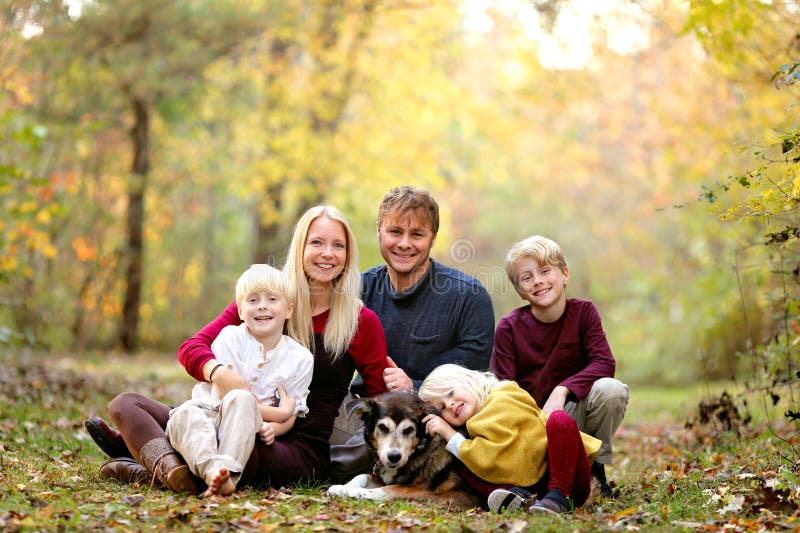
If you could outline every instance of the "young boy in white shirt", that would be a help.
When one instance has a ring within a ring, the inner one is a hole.
[[[291,429],[297,416],[303,416],[307,413],[306,398],[313,371],[313,355],[302,345],[284,334],[285,324],[293,313],[296,289],[284,273],[268,265],[256,263],[241,275],[236,286],[236,301],[243,324],[225,327],[211,346],[218,364],[210,371],[209,382],[196,384],[192,391],[192,398],[171,411],[166,431],[172,445],[183,457],[193,474],[205,480],[208,487],[205,496],[219,495],[226,496],[233,493],[254,447],[256,434],[267,444]],[[251,390],[232,390],[221,399],[213,380],[215,371],[222,366],[228,367],[246,380]]]

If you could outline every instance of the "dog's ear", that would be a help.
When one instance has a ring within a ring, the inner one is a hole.
[[[422,415],[433,414],[439,416],[441,416],[441,412],[438,408],[431,404],[427,403],[425,403],[422,408]]]
[[[359,398],[355,397],[357,398],[352,398],[345,403],[345,411],[348,417],[354,416],[352,415],[357,414],[357,410],[359,407],[366,399]]]
[[[374,399],[367,398],[358,401],[353,408],[353,413],[357,416],[364,422],[366,426],[370,426],[370,421],[373,417],[374,413],[376,413],[378,409],[378,404]]]
[[[428,447],[432,439],[432,436],[428,435],[426,425],[421,422],[428,414],[434,414],[440,417],[441,411],[431,404],[423,402],[421,399],[417,411],[417,418],[418,422],[417,427],[417,434],[418,442],[416,448],[418,452]]]

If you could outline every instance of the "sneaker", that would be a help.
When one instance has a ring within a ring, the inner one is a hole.
[[[568,507],[557,501],[547,498],[538,501],[532,505],[529,509],[530,512],[542,512],[550,514],[563,514],[571,511]]]
[[[592,477],[592,493],[598,496],[597,497],[611,500],[615,499],[618,494],[618,490],[616,492],[608,482],[602,482],[596,478]]]
[[[527,500],[531,497],[531,493],[519,487],[513,486],[506,489],[495,489],[488,497],[487,503],[489,510],[500,513],[506,511],[512,511],[523,508]]]

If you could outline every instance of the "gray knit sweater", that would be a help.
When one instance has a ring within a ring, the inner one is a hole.
[[[414,287],[399,294],[394,291],[385,265],[372,268],[362,274],[362,298],[366,306],[377,314],[385,331],[389,356],[414,382],[416,389],[431,370],[444,363],[457,363],[472,369],[488,370],[492,351],[494,330],[494,313],[491,299],[487,291],[477,279],[430,259],[429,271]]]

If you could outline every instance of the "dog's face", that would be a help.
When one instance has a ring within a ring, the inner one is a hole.
[[[384,468],[395,469],[403,467],[416,450],[424,448],[430,440],[421,421],[431,409],[411,391],[391,391],[372,399],[366,399],[357,408],[356,413],[365,422],[364,435],[366,443],[375,450],[379,461]]]

